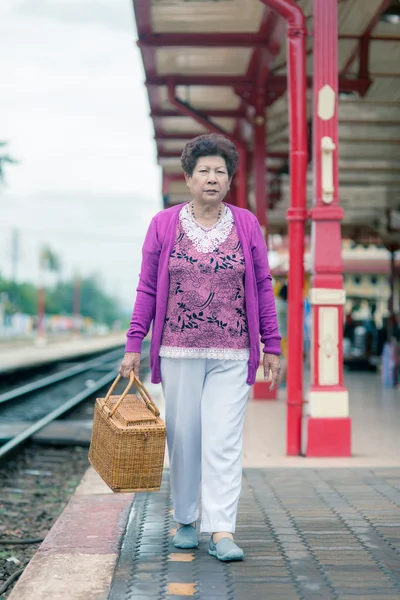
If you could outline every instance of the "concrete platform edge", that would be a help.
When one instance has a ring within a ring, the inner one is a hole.
[[[81,600],[91,598],[98,600],[107,600],[121,545],[123,540],[135,494],[113,494],[92,468],[88,468],[74,494],[51,529],[9,596],[10,600],[66,600]],[[98,530],[99,520],[104,524],[100,537]]]

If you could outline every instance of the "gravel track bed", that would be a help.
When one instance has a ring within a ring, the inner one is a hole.
[[[94,369],[77,375],[71,378],[31,393],[20,399],[18,398],[0,406],[0,418],[3,423],[7,422],[26,421],[35,421],[43,417],[86,388],[89,389],[91,385],[105,375],[105,371],[101,372]],[[114,361],[108,365],[110,371],[117,367],[117,363]]]
[[[12,459],[0,465],[0,540],[10,540],[44,538],[62,511],[89,465],[87,457],[89,449],[80,447],[62,447],[58,448],[29,444]],[[26,565],[36,552],[40,543],[25,545],[9,545],[0,543],[0,587],[7,578]],[[0,600],[5,600],[11,592],[14,584],[0,596]]]

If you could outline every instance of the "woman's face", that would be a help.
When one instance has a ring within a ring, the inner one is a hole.
[[[229,189],[231,181],[229,177],[225,159],[219,156],[208,156],[199,158],[193,172],[191,177],[185,174],[185,178],[193,198],[196,202],[204,204],[218,204],[222,202],[226,195]]]

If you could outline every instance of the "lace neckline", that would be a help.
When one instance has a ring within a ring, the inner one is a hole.
[[[228,209],[224,204],[222,205],[224,210],[223,211],[215,224],[210,227],[206,227],[202,225],[196,219],[193,215],[190,209],[190,203],[186,205],[188,213],[193,222],[199,227],[205,231],[210,231],[216,227],[220,222],[223,218],[225,214]]]
[[[231,211],[228,206],[225,206],[225,210],[223,214],[216,224],[210,228],[205,228],[196,221],[191,214],[188,203],[181,209],[179,217],[184,231],[187,236],[193,243],[197,251],[205,253],[211,252],[218,248],[221,244],[225,242],[231,232],[233,224],[233,217]]]

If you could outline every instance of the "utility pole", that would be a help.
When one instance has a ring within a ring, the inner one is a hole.
[[[45,337],[45,284],[44,279],[46,259],[46,253],[44,248],[41,247],[39,257],[39,275],[40,281],[39,281],[37,301],[38,306],[37,317],[37,337],[38,341],[44,341]]]
[[[18,268],[20,257],[20,239],[19,232],[17,228],[13,228],[12,232],[11,241],[11,273],[12,289],[12,293],[11,302],[16,305],[18,298],[17,286]]]
[[[74,279],[73,308],[73,329],[75,334],[79,333],[80,327],[80,300],[81,284],[81,280],[80,275],[76,274]]]

